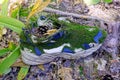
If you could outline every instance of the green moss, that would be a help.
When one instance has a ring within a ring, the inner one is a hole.
[[[63,38],[57,39],[55,43],[52,43],[54,44],[50,46],[46,45],[50,42],[47,42],[39,45],[42,47],[46,49],[49,49],[54,48],[60,46],[65,43],[69,43],[71,45],[72,49],[79,48],[83,48],[82,44],[87,43],[88,44],[95,41],[93,40],[94,36],[98,33],[99,29],[100,28],[96,27],[90,27],[93,28],[95,29],[92,31],[90,31],[86,28],[91,28],[89,27],[91,26],[85,26],[73,23],[64,23],[64,25],[63,30],[67,32],[66,33],[65,36],[61,37]],[[106,34],[103,30],[103,35],[104,35],[100,40],[100,42],[103,42],[105,38]]]
[[[26,47],[32,49],[34,52],[34,46],[40,47],[39,48],[43,53],[43,49],[50,49],[58,47],[65,43],[69,43],[71,45],[71,49],[74,50],[76,48],[81,48],[85,49],[84,48],[82,45],[85,43],[89,44],[90,43],[94,42],[94,36],[96,36],[96,35],[100,29],[99,28],[94,26],[90,26],[80,25],[72,22],[68,23],[62,21],[58,21],[56,18],[52,17],[53,24],[57,22],[58,23],[62,25],[62,31],[65,31],[65,35],[62,37],[54,41],[56,41],[57,42],[50,44],[52,45],[48,45],[50,46],[47,45],[51,43],[49,41],[44,43],[40,43],[42,42],[33,45],[27,44],[29,43],[22,44],[23,47]],[[103,36],[100,40],[100,43],[102,43],[106,37],[107,34],[106,33],[104,30],[102,30]],[[21,38],[25,40],[26,40],[25,36],[23,35],[21,35]],[[94,30],[90,31],[88,30],[92,28],[92,29]]]

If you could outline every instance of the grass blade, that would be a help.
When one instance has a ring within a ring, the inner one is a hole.
[[[6,54],[8,51],[9,53],[9,49],[7,48],[3,48],[5,49],[1,49],[0,52],[0,56],[2,56]]]
[[[21,68],[18,74],[17,79],[18,80],[23,80],[27,74],[29,70],[29,66],[24,66],[26,67],[21,67]]]
[[[19,13],[19,9],[21,8],[17,7],[13,10],[12,9],[10,16],[13,18],[17,18],[17,17]]]
[[[0,14],[4,16],[7,16],[8,14],[8,8],[9,0],[4,0],[1,6],[1,13]]]
[[[19,58],[20,54],[20,46],[16,46],[18,47],[14,50],[12,50],[14,51],[10,53],[6,58],[1,61],[0,66],[0,73],[1,75],[15,62],[17,62],[15,61]]]
[[[7,53],[14,50],[16,47],[16,45],[12,42],[10,42],[9,45],[9,47],[7,48],[0,49],[0,56],[3,56]]]
[[[110,3],[114,0],[102,0],[106,3]]]
[[[92,5],[96,4],[100,2],[100,0],[83,0],[86,5]]]
[[[0,15],[7,16],[8,14],[8,6],[9,0],[1,0],[2,4],[0,7],[1,11],[0,9]],[[2,28],[5,26],[1,25],[0,26]]]
[[[21,32],[23,27],[25,27],[24,23],[23,23],[20,21],[16,19],[9,17],[5,16],[7,17],[3,16],[0,16],[0,25],[2,25],[18,33],[19,35]]]

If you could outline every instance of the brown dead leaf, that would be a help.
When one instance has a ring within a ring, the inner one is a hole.
[[[72,78],[71,71],[72,73],[72,69],[70,68],[62,67],[62,68],[58,70],[58,72],[59,76],[63,79],[61,80],[74,80]]]
[[[48,30],[47,33],[43,34],[46,35],[51,35],[57,32],[57,29],[50,29],[52,30]]]
[[[12,66],[17,67],[19,67],[28,66],[24,63],[22,63],[24,62],[20,59],[16,61]]]
[[[42,70],[45,70],[43,65],[42,64],[40,65],[37,66]]]

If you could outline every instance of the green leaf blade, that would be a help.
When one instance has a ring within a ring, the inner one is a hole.
[[[16,7],[18,8],[14,8],[16,9],[11,12],[11,17],[13,18],[17,18],[19,11],[19,7]]]
[[[102,0],[84,0],[84,3],[87,5],[93,5],[98,3]]]
[[[4,0],[2,4],[1,11],[1,13],[0,14],[4,16],[7,16],[8,14],[8,8],[9,0]]]
[[[0,74],[2,74],[11,66],[12,66],[13,63],[17,61],[16,60],[20,57],[20,46],[18,46],[14,51],[9,54],[11,55],[8,55],[2,62],[1,60],[0,67]]]
[[[23,68],[22,66],[18,74],[17,79],[18,80],[23,80],[27,74],[29,70],[29,66],[24,66]]]
[[[106,3],[110,3],[114,0],[102,0]]]
[[[9,49],[7,48],[3,48],[5,49],[1,49],[0,52],[0,56],[2,56],[6,54],[8,51],[9,53]]]
[[[21,32],[23,27],[25,27],[24,23],[23,23],[20,21],[16,19],[10,17],[4,16],[0,16],[0,25],[2,25],[18,33],[19,35]]]

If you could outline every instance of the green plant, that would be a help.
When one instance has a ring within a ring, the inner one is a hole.
[[[0,10],[1,8],[0,15],[5,16],[9,15],[8,14],[8,4],[9,0],[1,0],[1,3]],[[4,26],[2,25],[0,25],[0,40],[2,38]]]
[[[7,16],[0,16],[0,25],[2,25],[14,31],[19,34],[21,33],[23,27],[24,29],[25,25],[25,24],[18,20]]]
[[[30,18],[31,17],[39,11],[36,10],[40,9],[40,11],[39,12],[43,10],[43,8],[44,8],[49,4],[50,0],[47,0],[40,3],[43,5],[37,5],[35,4],[31,12],[29,14],[28,11],[29,13],[29,8],[26,10],[22,9],[20,4],[15,10],[11,11],[11,15],[9,17],[8,14],[8,6],[9,0],[4,0],[1,7],[0,16],[0,28],[1,28],[5,27],[10,29],[15,32],[19,35],[22,33],[22,28],[25,28],[27,25],[19,20],[18,19],[17,17],[21,17],[22,16]],[[4,74],[6,71],[7,70],[13,65],[20,56],[21,52],[20,54],[20,44],[17,45],[11,44],[10,43],[8,48],[0,49],[0,57],[3,56],[1,57],[5,56],[4,59],[0,60],[0,75]],[[17,78],[19,80],[23,79],[27,73],[29,69],[29,67],[25,67],[23,66],[20,71]],[[41,0],[37,0],[37,2],[39,1],[43,1]],[[21,77],[21,74],[25,74],[23,75]],[[24,14],[21,12],[25,12]],[[27,16],[26,14],[27,11]],[[23,10],[25,11],[22,11]],[[8,53],[10,54],[7,54]]]
[[[91,5],[96,4],[102,1],[102,2],[109,3],[110,3],[114,0],[84,0],[84,3],[87,5]]]
[[[0,15],[2,15],[7,16],[8,14],[8,6],[9,0],[4,0],[1,6],[1,10]]]
[[[3,74],[6,70],[7,69],[15,62],[16,62],[16,61],[20,56],[20,46],[17,46],[7,57],[0,62],[0,74]]]
[[[106,3],[110,3],[114,0],[102,0]]]
[[[8,5],[7,5],[9,0],[4,0],[5,2],[3,3],[1,12],[0,17],[0,25],[1,25],[0,27],[5,27],[10,29],[17,33],[18,33],[19,37],[21,35],[23,36],[22,32],[22,28],[26,28],[27,26],[27,29],[29,25],[27,25],[19,20],[14,18],[21,17],[27,17],[28,24],[29,23],[31,22],[29,22],[30,20],[33,16],[34,15],[38,12],[43,10],[50,2],[52,0],[47,0],[44,2],[41,1],[43,0],[37,0],[37,1],[34,5],[31,12],[28,15],[28,9],[30,9],[32,8],[22,9],[21,5],[14,10],[12,11],[11,16],[12,17],[8,16],[7,17],[8,9]],[[8,56],[6,57],[2,60],[0,62],[0,74],[4,74],[5,71],[10,68],[15,61],[16,63],[16,61],[20,56],[20,50],[22,45],[20,44],[16,45],[10,44],[11,45],[7,48],[3,49],[0,50],[0,56],[4,56],[5,54],[9,52],[10,53],[6,55]],[[86,42],[90,42],[93,40],[89,37],[93,37],[96,32],[97,34],[98,28],[95,29],[97,30],[92,33],[90,32],[86,32],[84,27],[90,28],[88,27],[90,26],[81,26],[73,23],[69,24],[66,23],[65,25],[70,27],[68,28],[64,29],[70,33],[74,32],[74,36],[73,34],[72,37],[73,39],[75,34],[77,36],[79,36],[81,38],[80,45],[78,45],[78,47],[82,45],[81,44],[85,42],[84,40],[88,41]],[[20,80],[24,78],[27,73],[29,69],[29,67],[22,67],[18,75],[18,80]],[[72,40],[70,41],[73,47],[77,44],[78,41],[79,43],[79,40],[74,40],[72,41]],[[71,37],[71,36],[67,35],[68,39],[66,39],[66,43]],[[84,38],[88,36],[85,36],[84,34],[89,34],[88,37],[89,35],[88,39],[86,39]],[[96,2],[93,1],[92,4],[94,3],[95,4],[99,2],[99,1],[96,0]],[[28,46],[27,44],[27,47],[31,47],[30,43]],[[75,25],[76,29],[74,29],[73,25],[74,27]],[[78,34],[74,31],[76,31],[80,34]],[[43,45],[40,46],[44,47],[44,43]],[[59,44],[63,44],[61,43],[63,42],[59,43]],[[38,3],[39,1],[40,3],[40,4]],[[81,29],[80,31],[78,30]],[[22,76],[20,75],[23,74]],[[84,36],[82,36],[83,34]],[[25,41],[27,41],[26,39]],[[38,43],[37,45],[39,45]],[[23,46],[25,46],[24,44]]]

